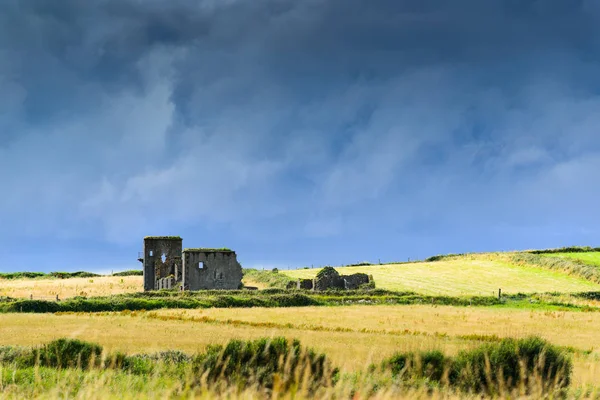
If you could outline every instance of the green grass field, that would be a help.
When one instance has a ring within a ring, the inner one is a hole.
[[[544,256],[551,257],[566,258],[584,262],[584,263],[600,267],[600,252],[584,252],[580,253],[562,253],[548,254]]]
[[[340,267],[336,269],[342,274],[364,273],[372,275],[378,288],[399,291],[413,291],[425,294],[464,295],[493,295],[500,288],[506,293],[563,292],[600,291],[600,285],[588,281],[565,273],[532,266],[517,266],[493,255],[456,257],[434,262],[377,265],[353,267]],[[302,269],[298,270],[283,270],[279,272],[294,278],[314,278],[320,269]]]

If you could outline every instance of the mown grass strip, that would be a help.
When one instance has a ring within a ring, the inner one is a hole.
[[[578,259],[547,256],[546,253],[516,253],[509,257],[510,261],[516,265],[527,266],[536,266],[552,270],[563,272],[572,275],[580,277],[595,283],[600,283],[600,269],[597,265],[590,264]]]

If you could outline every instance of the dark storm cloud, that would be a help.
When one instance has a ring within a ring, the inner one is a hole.
[[[354,240],[372,244],[366,251],[376,253],[378,242],[414,236],[398,249],[416,248],[430,252],[443,251],[442,244],[419,239],[449,233],[475,248],[537,244],[528,236],[533,229],[562,234],[539,236],[539,244],[587,239],[599,220],[588,215],[600,191],[587,183],[600,165],[599,106],[600,5],[590,0],[506,0],[300,1],[199,1],[116,0],[78,1],[8,0],[0,3],[0,176],[6,193],[0,200],[0,214],[10,228],[0,228],[0,237],[31,238],[51,232],[66,241],[99,236],[118,243],[131,243],[150,230],[190,230],[195,236],[212,235],[267,242],[277,240],[291,258],[299,258],[294,246],[314,236],[328,238],[332,247]],[[363,236],[365,231],[376,232],[369,240]]]
[[[544,57],[555,55],[554,62],[571,53],[589,57],[597,52],[598,9],[589,2],[560,0],[552,1],[383,1],[374,6],[357,0],[317,2],[254,1],[210,2],[175,1],[171,2],[145,1],[49,1],[5,1],[2,6],[3,45],[10,50],[7,56],[17,60],[18,81],[29,89],[27,104],[30,118],[89,103],[91,95],[80,87],[96,83],[104,90],[117,90],[140,83],[136,62],[156,47],[182,47],[188,49],[187,62],[182,62],[177,91],[183,93],[189,84],[201,86],[247,68],[262,78],[276,79],[284,85],[312,96],[318,95],[324,85],[342,84],[362,76],[377,79],[389,79],[407,70],[428,65],[453,64],[469,64],[477,74],[477,68],[490,68],[495,74],[508,75],[517,80],[530,78],[522,67],[546,61],[545,69],[561,68]],[[48,94],[61,92],[59,98]]]

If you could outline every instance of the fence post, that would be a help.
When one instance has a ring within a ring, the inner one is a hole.
[[[33,294],[30,295],[30,300],[33,300]]]
[[[57,293],[56,298],[56,300],[57,302],[61,300],[59,300],[59,296]]]
[[[498,291],[498,299],[501,300],[501,297],[502,293],[501,292],[501,288],[499,288]]]

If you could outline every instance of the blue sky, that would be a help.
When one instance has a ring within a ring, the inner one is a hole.
[[[185,246],[232,247],[245,267],[282,267],[416,259],[439,253],[555,247],[566,245],[599,245],[600,145],[600,2],[593,0],[385,0],[374,2],[351,0],[89,0],[3,0],[0,11],[0,270],[115,270],[140,267],[135,259],[145,235],[182,235]]]

